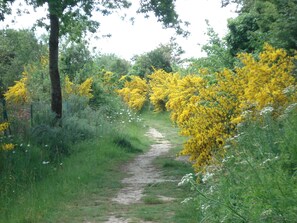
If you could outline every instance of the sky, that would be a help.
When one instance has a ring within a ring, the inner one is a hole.
[[[165,44],[169,43],[171,37],[175,37],[177,42],[186,53],[181,57],[188,58],[193,57],[197,58],[205,55],[201,51],[201,46],[207,42],[208,36],[206,35],[207,27],[205,20],[207,19],[216,32],[222,37],[227,33],[227,19],[236,17],[235,8],[234,4],[228,7],[221,8],[221,0],[176,0],[176,10],[181,20],[190,22],[188,29],[191,35],[186,38],[179,36],[175,36],[175,31],[171,29],[163,29],[161,24],[152,16],[146,20],[143,15],[134,13],[137,8],[137,0],[132,0],[133,4],[131,8],[125,11],[121,11],[121,13],[126,13],[130,16],[134,16],[135,20],[134,25],[128,20],[122,20],[120,14],[114,14],[107,16],[99,16],[94,18],[100,22],[100,27],[95,35],[91,36],[90,46],[103,54],[108,54],[113,53],[120,57],[129,60],[134,56],[148,52],[156,48],[161,44]],[[40,8],[35,12],[28,8],[30,14],[26,14],[21,17],[17,17],[16,15],[8,16],[4,22],[0,22],[0,28],[4,28],[7,24],[11,28],[19,29],[20,28],[31,28],[35,21],[46,14],[46,9]],[[102,38],[102,36],[107,34],[111,34],[111,38]],[[17,0],[16,5],[22,0]],[[16,20],[12,25],[11,20]],[[100,36],[100,38],[94,38],[94,36]],[[38,30],[39,34],[43,30]]]

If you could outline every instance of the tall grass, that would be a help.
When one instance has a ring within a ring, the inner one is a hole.
[[[296,222],[297,216],[297,207],[296,203],[297,197],[297,156],[297,114],[296,110],[282,116],[276,120],[272,118],[270,114],[263,114],[257,122],[251,121],[240,128],[238,135],[230,140],[227,153],[221,164],[214,166],[210,166],[206,173],[200,173],[195,176],[187,176],[183,183],[190,182],[193,189],[197,195],[185,204],[190,210],[195,211],[189,206],[195,206],[197,209],[198,217],[197,222]]]

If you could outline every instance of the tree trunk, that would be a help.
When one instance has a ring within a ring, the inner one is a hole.
[[[49,49],[49,69],[51,84],[51,107],[52,111],[56,114],[56,119],[60,120],[62,116],[62,100],[61,87],[59,70],[58,65],[58,61],[59,39],[59,20],[58,16],[54,13],[51,11],[54,11],[50,9],[50,28]],[[51,4],[49,4],[49,7],[51,7]]]

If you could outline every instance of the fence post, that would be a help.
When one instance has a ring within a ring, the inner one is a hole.
[[[30,119],[31,129],[33,126],[33,103],[31,103],[30,106]]]

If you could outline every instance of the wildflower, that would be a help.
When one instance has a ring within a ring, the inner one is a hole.
[[[211,179],[214,174],[212,173],[207,172],[207,173],[204,174],[202,178],[202,182],[205,183],[210,179]]]
[[[181,186],[186,184],[192,181],[193,181],[193,174],[192,173],[188,173],[190,174],[185,174],[187,175],[183,176],[181,180],[178,184],[178,186]]]
[[[290,94],[294,93],[295,90],[295,86],[291,85],[287,87],[283,90],[284,95],[285,94]]]
[[[43,161],[42,164],[45,165],[49,164],[51,162],[47,161]]]
[[[275,109],[273,107],[267,106],[269,107],[265,107],[260,111],[260,115],[262,115],[262,116],[270,113]]]
[[[202,204],[201,207],[201,209],[203,212],[207,210],[210,206],[211,205]]]

